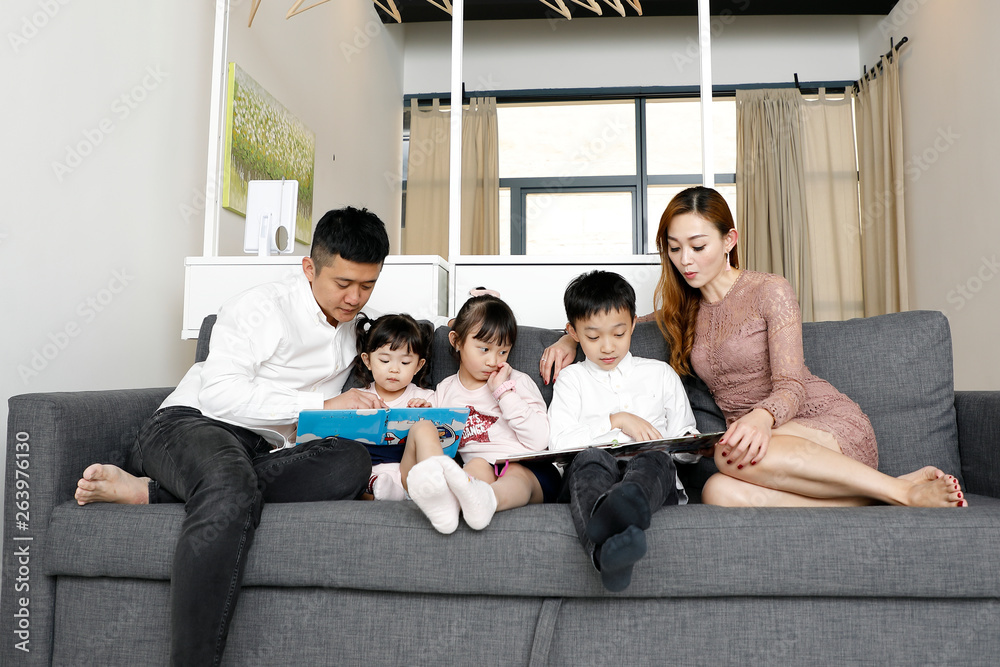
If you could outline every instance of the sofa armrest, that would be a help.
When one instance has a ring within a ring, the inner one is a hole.
[[[0,655],[4,664],[49,664],[52,642],[54,587],[52,579],[45,576],[44,563],[46,530],[54,507],[72,499],[78,479],[87,465],[98,462],[122,465],[140,427],[172,390],[166,388],[107,391],[31,394],[15,396],[9,400],[7,451],[4,499],[4,538],[2,600],[0,632],[5,639]]]
[[[959,448],[962,471],[966,489],[970,493],[1000,498],[1000,391],[956,391],[955,396],[955,405],[958,424]]]

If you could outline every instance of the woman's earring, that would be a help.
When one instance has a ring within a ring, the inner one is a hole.
[[[727,250],[725,254],[725,271],[729,271],[731,270],[731,266],[729,258],[729,250]]]

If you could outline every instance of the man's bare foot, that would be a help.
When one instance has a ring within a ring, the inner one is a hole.
[[[897,478],[913,482],[931,481],[942,477],[946,474],[939,469],[933,466],[926,466],[918,470],[900,476]]]
[[[75,492],[75,497],[79,505],[83,505],[95,502],[105,502],[123,504],[148,504],[148,484],[150,479],[146,477],[136,477],[113,465],[95,463],[86,468]]]
[[[908,494],[907,506],[924,507],[967,507],[968,503],[964,496],[956,479],[949,474],[941,477],[927,481],[919,481],[914,483]]]

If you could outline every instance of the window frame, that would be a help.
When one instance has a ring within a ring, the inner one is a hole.
[[[603,98],[593,96],[568,94],[529,99],[497,97],[498,107],[506,104],[531,103],[546,103],[587,102],[601,99],[616,100],[631,99],[635,105],[636,149],[636,165],[635,174],[607,176],[587,176],[575,177],[563,176],[499,178],[499,188],[510,188],[510,256],[522,256],[526,255],[527,223],[525,215],[527,194],[589,192],[630,192],[632,196],[633,221],[632,228],[632,255],[644,255],[655,251],[648,248],[649,203],[648,187],[654,185],[702,184],[702,174],[648,174],[646,139],[647,134],[646,113],[646,101],[652,99],[698,99],[697,92],[684,91],[665,95],[638,94],[634,95],[613,95]],[[716,183],[736,184],[736,173],[715,173]],[[715,92],[712,101],[735,97],[735,92]]]

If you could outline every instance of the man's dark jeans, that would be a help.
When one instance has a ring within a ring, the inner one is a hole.
[[[676,468],[670,456],[663,452],[645,452],[625,461],[618,461],[604,449],[589,448],[576,455],[566,471],[559,500],[570,504],[571,517],[585,552],[593,560],[595,545],[587,538],[586,527],[594,509],[613,487],[625,482],[635,483],[643,492],[649,504],[650,511],[654,513],[664,505],[677,505],[680,499],[676,485]]]
[[[184,502],[186,514],[173,558],[171,590],[171,665],[218,665],[225,647],[229,624],[240,590],[248,550],[251,546],[264,502],[301,502],[349,499],[357,497],[367,485],[371,471],[370,457],[362,444],[331,437],[272,452],[269,443],[253,431],[206,417],[191,407],[169,407],[156,412],[141,428],[127,465],[130,472],[155,479],[150,485],[150,502]]]

